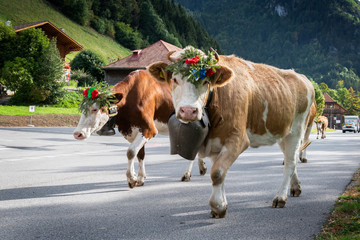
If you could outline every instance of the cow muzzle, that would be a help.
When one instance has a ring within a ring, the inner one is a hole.
[[[184,107],[180,107],[178,112],[177,117],[180,121],[187,122],[191,122],[196,121],[202,119],[200,118],[199,117],[199,112],[198,108],[190,106],[182,106]]]
[[[83,133],[79,132],[74,132],[73,135],[76,140],[82,140],[86,139],[86,137]]]

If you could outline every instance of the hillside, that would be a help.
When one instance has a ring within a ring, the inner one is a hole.
[[[225,1],[220,5],[218,0],[176,0],[192,11],[194,15],[214,38],[219,42],[226,54],[235,54],[248,60],[270,64],[283,68],[292,68],[312,78],[318,83],[325,82],[330,88],[336,88],[339,80],[343,80],[346,88],[353,87],[356,91],[360,91],[360,1],[354,0],[251,0],[244,1],[232,0]]]
[[[98,0],[80,0],[74,1],[52,0],[47,0],[57,9],[74,21],[84,26],[90,26],[98,32],[109,36],[126,47],[132,50],[143,48],[160,40],[163,40],[181,48],[190,45],[206,50],[212,47],[221,51],[219,44],[214,40],[192,15],[187,12],[185,8],[171,0],[118,0],[114,1]]]
[[[65,29],[65,32],[72,38],[81,44],[86,49],[88,49],[100,55],[106,64],[110,63],[119,58],[122,58],[129,55],[131,52],[111,38],[98,33],[89,27],[85,27],[77,24],[54,9],[50,4],[45,1],[39,0],[13,0],[9,1],[5,0],[0,0],[0,20],[5,21],[10,20],[13,25],[39,21],[48,20],[55,24],[57,27]],[[70,61],[77,53],[67,54],[67,61]]]

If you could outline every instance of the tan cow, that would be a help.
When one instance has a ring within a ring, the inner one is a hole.
[[[317,139],[319,138],[319,134],[321,131],[321,139],[327,138],[326,137],[326,131],[328,124],[328,118],[324,116],[320,116],[315,120],[317,131]]]
[[[130,143],[130,145],[127,151],[128,167],[126,174],[129,187],[142,186],[146,177],[144,157],[145,159],[145,145],[151,138],[155,137],[158,133],[168,135],[168,131],[167,124],[169,116],[174,110],[171,98],[171,90],[169,85],[160,83],[153,78],[145,69],[132,72],[122,81],[115,85],[113,93],[116,97],[118,102],[116,104],[118,114],[114,117],[114,121],[119,131]],[[82,113],[80,120],[73,134],[75,139],[80,140],[84,140],[90,137],[93,132],[99,132],[109,119],[107,110],[102,109],[95,103],[86,110],[89,114]],[[191,161],[181,180],[190,182],[190,178],[194,161]],[[200,173],[203,176],[207,170],[203,159],[199,157],[198,162]],[[134,161],[137,156],[139,163],[138,176],[135,172]]]
[[[213,92],[212,99],[207,111],[210,119],[211,127],[208,135],[199,153],[202,157],[210,157],[212,164],[211,172],[212,192],[210,199],[211,217],[221,218],[225,216],[227,211],[227,203],[224,186],[225,177],[229,168],[242,152],[249,147],[256,147],[278,143],[284,154],[285,163],[283,181],[273,200],[272,207],[277,208],[285,207],[289,186],[291,196],[300,196],[301,190],[296,168],[298,151],[301,145],[301,141],[308,142],[302,136],[309,136],[304,132],[310,130],[309,125],[313,120],[309,114],[315,96],[312,84],[304,75],[298,74],[292,70],[283,70],[264,64],[258,64],[233,56],[217,56],[218,64],[211,59],[211,51],[206,55],[201,51],[192,47],[186,48],[169,56],[174,63],[168,66],[163,62],[154,63],[148,67],[149,72],[159,81],[172,83],[172,96],[177,118],[184,123],[200,120],[209,91]]]

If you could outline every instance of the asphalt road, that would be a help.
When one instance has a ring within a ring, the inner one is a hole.
[[[128,188],[125,175],[127,164],[126,156],[127,142],[119,135],[108,137],[94,135],[88,141],[75,141],[72,136],[73,128],[0,128],[0,239],[180,239],[313,239],[314,235],[319,233],[338,196],[342,193],[350,181],[354,172],[360,167],[360,134],[333,132],[324,140],[315,140],[315,134],[311,135],[313,142],[308,149],[308,163],[298,163],[298,172],[302,185],[302,195],[297,198],[289,197],[285,209],[271,209],[272,200],[282,181],[282,155],[277,145],[255,149],[249,149],[233,164],[228,173],[225,184],[228,202],[228,215],[223,219],[210,219],[208,202],[211,192],[211,184],[209,173],[200,177],[197,165],[194,166],[191,182],[179,182],[188,162],[177,155],[169,155],[169,142],[167,137],[160,136],[148,142],[146,150],[146,164],[147,178],[144,186],[132,189]],[[206,159],[208,170],[211,166],[210,160]]]

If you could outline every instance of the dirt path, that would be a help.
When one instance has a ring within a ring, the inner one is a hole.
[[[55,114],[53,115],[33,115],[32,118],[32,124],[36,127],[73,127],[77,126],[77,124],[80,118],[80,115],[59,115]],[[0,115],[0,127],[25,127],[29,125],[30,123],[30,116],[14,116]]]

